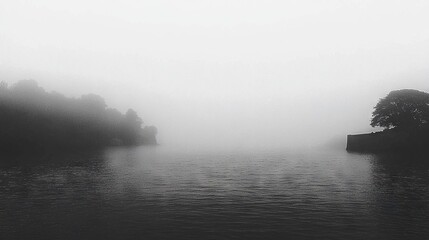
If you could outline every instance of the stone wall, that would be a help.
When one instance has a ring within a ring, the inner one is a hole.
[[[347,135],[347,151],[364,152],[375,152],[398,151],[419,151],[423,150],[425,151],[429,150],[429,135],[427,131],[420,130],[406,131],[397,131],[390,130],[386,131],[366,134],[352,135]]]

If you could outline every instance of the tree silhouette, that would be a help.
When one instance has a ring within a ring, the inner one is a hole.
[[[100,111],[104,111],[107,106],[104,99],[100,96],[93,94],[87,94],[81,96],[81,100],[85,106],[91,109],[91,110]]]
[[[0,84],[0,91],[6,91],[8,89],[8,85],[7,82],[1,81]]]
[[[134,109],[130,109],[126,112],[125,116],[125,120],[127,124],[130,128],[139,129],[143,123],[142,119],[137,115],[136,111],[132,110]]]
[[[156,131],[144,131],[148,126],[142,127],[143,122],[134,110],[130,109],[125,115],[114,109],[108,108],[103,98],[94,94],[83,95],[79,98],[68,98],[57,92],[47,92],[33,80],[24,80],[18,82],[10,87],[4,82],[0,82],[0,151],[15,151],[15,152],[36,150],[47,151],[54,149],[59,151],[86,148],[96,148],[108,145],[125,145],[156,144]]]
[[[429,123],[429,94],[421,91],[409,89],[391,91],[386,97],[381,99],[375,107],[372,115],[371,126],[380,126],[388,129],[392,127],[401,129],[406,128],[418,128]]]

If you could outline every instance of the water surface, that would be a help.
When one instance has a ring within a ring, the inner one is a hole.
[[[429,239],[429,164],[425,156],[403,155],[375,155],[353,154],[342,151],[189,151],[159,147],[139,147],[135,148],[112,148],[97,152],[31,157],[4,157],[0,170],[0,239],[266,239],[271,238],[310,239]]]

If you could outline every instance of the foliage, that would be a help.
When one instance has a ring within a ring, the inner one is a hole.
[[[0,82],[0,150],[52,150],[91,148],[112,145],[156,144],[155,132],[146,130],[155,128],[151,126],[142,129],[142,120],[133,109],[128,110],[126,114],[122,114],[116,109],[108,108],[103,98],[94,94],[83,95],[79,98],[68,98],[56,92],[48,93],[33,80],[24,80],[18,82],[10,87],[4,82]]]
[[[424,92],[410,89],[391,91],[386,97],[381,99],[375,107],[372,115],[371,126],[378,126],[386,128],[419,128],[429,123],[429,94]]]

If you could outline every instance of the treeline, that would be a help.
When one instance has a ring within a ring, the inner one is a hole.
[[[6,82],[0,82],[0,150],[6,152],[71,150],[87,148],[96,148],[111,145],[129,145],[156,144],[157,129],[153,126],[147,126],[142,129],[143,121],[134,110],[130,109],[124,114],[113,108],[108,108],[103,98],[94,94],[83,95],[79,98],[68,98],[56,92],[47,92],[33,80],[22,80],[9,87]]]

